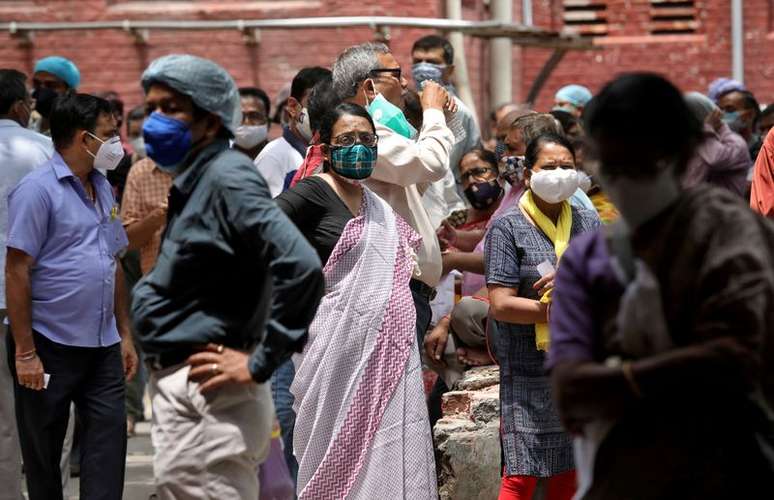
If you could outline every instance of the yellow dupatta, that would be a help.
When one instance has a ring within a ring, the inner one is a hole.
[[[530,217],[538,227],[553,243],[557,259],[557,263],[569,245],[572,223],[572,213],[569,201],[562,202],[562,208],[556,226],[535,204],[531,190],[527,190],[520,199],[519,205]],[[538,350],[548,351],[550,343],[550,331],[547,323],[536,323],[535,327],[536,335],[536,346]],[[551,303],[552,290],[550,290],[541,297],[540,302],[546,304]]]

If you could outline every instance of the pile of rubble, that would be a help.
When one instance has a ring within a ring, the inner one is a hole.
[[[454,385],[453,390],[443,396],[443,416],[436,424],[434,430],[436,450],[436,460],[439,471],[439,495],[441,500],[492,500],[497,498],[500,485],[500,466],[501,456],[499,434],[499,368],[494,366],[469,369]]]

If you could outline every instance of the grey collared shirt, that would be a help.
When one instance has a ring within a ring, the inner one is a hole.
[[[132,308],[135,331],[145,353],[155,355],[190,349],[211,342],[242,349],[253,348],[248,368],[258,383],[267,380],[275,368],[305,344],[307,328],[313,318],[324,289],[324,280],[318,255],[293,224],[275,204],[263,179],[245,155],[229,149],[227,141],[219,140],[200,152],[190,167],[175,179],[169,195],[168,223],[155,267],[135,288]]]

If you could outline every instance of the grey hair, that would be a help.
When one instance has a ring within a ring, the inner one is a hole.
[[[552,133],[561,136],[565,136],[564,132],[560,124],[552,115],[544,113],[532,113],[520,117],[515,120],[510,128],[521,129],[522,139],[526,146],[533,140],[539,136],[548,133]]]
[[[332,88],[337,97],[342,101],[354,96],[360,83],[367,79],[373,70],[379,68],[378,54],[390,54],[390,49],[383,43],[369,42],[347,48],[337,58],[333,65],[332,72]]]

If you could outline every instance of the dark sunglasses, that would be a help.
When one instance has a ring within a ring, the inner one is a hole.
[[[378,68],[370,71],[369,74],[373,75],[379,73],[389,73],[398,80],[401,81],[402,72],[401,68]]]

